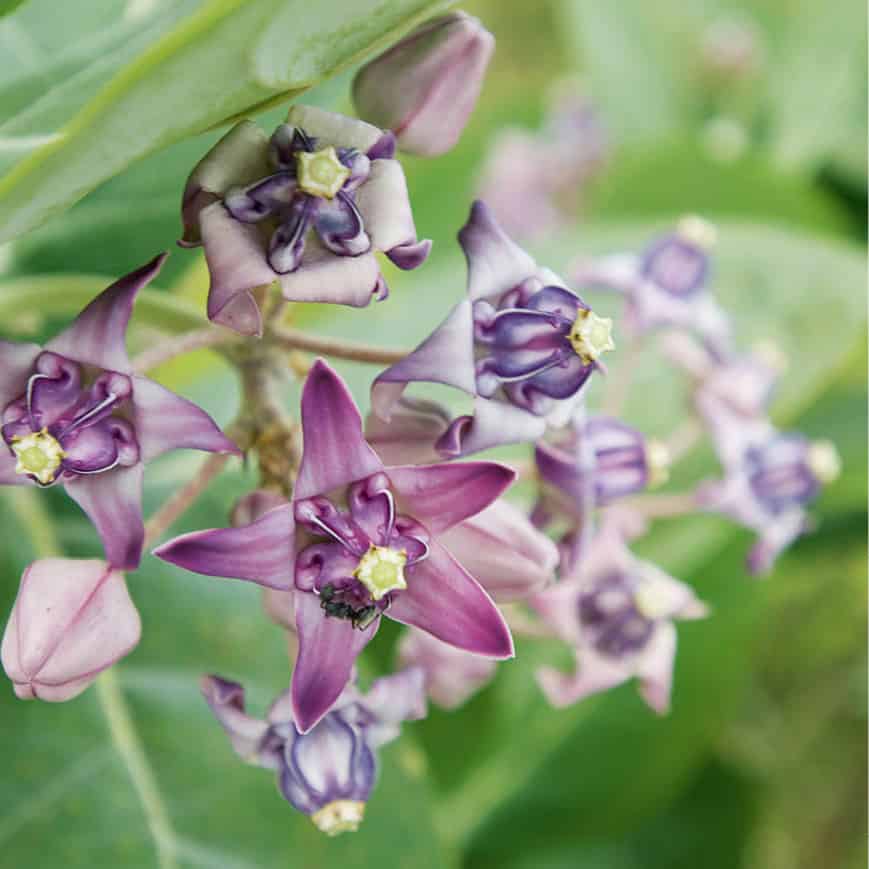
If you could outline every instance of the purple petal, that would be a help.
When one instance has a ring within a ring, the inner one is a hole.
[[[322,242],[327,249],[340,256],[357,256],[371,250],[371,242],[365,230],[362,217],[359,213],[350,195],[340,191],[334,199],[318,201],[313,217],[313,224]]]
[[[224,204],[234,219],[244,222],[255,223],[287,207],[294,197],[297,187],[296,179],[286,172],[278,172],[247,187],[238,187],[230,189],[224,197]]]
[[[536,266],[532,258],[509,238],[498,225],[488,207],[478,199],[473,205],[468,221],[459,233],[459,240],[468,262],[469,275],[468,282],[468,295],[473,300],[499,296],[535,273]]]
[[[177,395],[155,382],[143,377],[134,377],[133,401],[135,427],[143,461],[147,462],[168,450],[184,448],[239,455],[240,451],[236,445],[226,437],[208,414],[192,402]]]
[[[575,294],[563,287],[557,286],[547,286],[535,293],[524,306],[530,309],[556,314],[572,324],[576,318],[580,308],[586,307]]]
[[[377,260],[372,251],[358,256],[339,256],[325,248],[315,234],[310,234],[306,240],[304,252],[300,266],[293,272],[279,276],[283,297],[290,301],[332,303],[364,308],[382,293],[383,285]]]
[[[521,599],[541,590],[552,580],[558,561],[558,549],[552,541],[533,527],[524,513],[505,500],[500,499],[474,517],[458,524],[440,537],[440,541],[497,602]]]
[[[428,558],[407,569],[407,589],[395,594],[386,614],[397,621],[420,628],[448,644],[486,657],[502,659],[514,657],[514,648],[509,629],[498,609],[484,590],[444,547],[432,540]]]
[[[310,544],[298,554],[295,564],[295,587],[306,592],[319,591],[326,585],[342,587],[351,583],[353,579],[353,573],[359,563],[359,555],[348,552],[344,545],[336,542]]]
[[[309,136],[318,140],[317,144],[320,148],[332,145],[338,148],[353,148],[365,154],[382,139],[383,131],[376,127],[359,120],[312,106],[296,104],[290,108],[287,118],[287,124],[304,130]]]
[[[392,159],[395,155],[397,142],[395,136],[391,131],[387,130],[382,135],[367,151],[367,155],[370,160],[383,159]]]
[[[299,637],[299,653],[292,679],[292,696],[295,723],[300,732],[304,733],[311,729],[328,711],[350,680],[356,658],[377,632],[379,620],[364,630],[355,629],[349,621],[327,616],[321,608],[318,597],[307,593],[298,593],[296,597],[296,624]]]
[[[10,402],[24,394],[27,382],[33,368],[35,361],[42,351],[38,345],[28,343],[22,344],[4,341],[0,341],[0,412],[4,409]]]
[[[382,471],[383,466],[376,454],[364,439],[360,413],[345,383],[335,371],[319,358],[311,368],[303,388],[301,406],[303,438],[303,453],[293,498],[299,500],[320,495]]]
[[[426,692],[426,675],[421,667],[408,667],[400,671],[378,679],[373,682],[363,701],[366,717],[373,716],[374,720],[366,724],[366,742],[374,748],[392,741],[400,735],[400,724],[405,721],[424,719],[427,713]]]
[[[49,353],[44,353],[36,360],[35,375],[28,380],[30,421],[34,430],[53,425],[65,412],[73,410],[81,396],[81,378],[79,365],[71,360]]]
[[[446,410],[433,402],[405,397],[400,400],[392,412],[388,423],[372,412],[365,420],[366,438],[386,465],[419,464],[429,464],[440,460],[440,456],[435,448],[435,443],[446,431],[450,424],[450,416]]]
[[[5,444],[0,443],[0,485],[27,485],[34,484],[28,475],[16,473],[17,459],[11,452]]]
[[[578,659],[576,672],[568,675],[549,668],[542,668],[536,672],[537,680],[549,703],[556,708],[562,708],[573,704],[590,695],[610,689],[628,680],[633,673],[621,663],[609,660],[590,651],[583,650],[582,664]]]
[[[673,671],[677,640],[675,627],[669,623],[665,622],[658,625],[650,642],[637,665],[636,674],[640,681],[640,693],[649,706],[661,716],[669,711],[673,676]]]
[[[117,468],[108,472],[91,476],[79,476],[64,480],[67,493],[84,511],[93,523],[102,541],[108,563],[118,569],[135,569],[140,562],[144,537],[144,528],[142,516],[142,484],[144,467],[140,462],[130,467]]]
[[[442,454],[451,458],[468,455],[497,446],[513,443],[533,442],[542,437],[546,429],[545,419],[506,402],[478,397],[474,400],[474,417],[461,417],[454,420],[453,425],[437,443],[437,447]]]
[[[221,203],[214,203],[200,213],[200,226],[206,260],[211,280],[207,309],[209,319],[244,335],[260,335],[262,327],[260,311],[250,291],[257,287],[270,284],[278,277],[266,262],[264,241],[258,226],[241,223],[233,219]]]
[[[399,268],[403,270],[412,270],[423,264],[429,256],[432,246],[432,241],[427,239],[417,242],[410,242],[392,247],[386,253],[387,257]]]
[[[267,258],[268,263],[278,276],[289,274],[299,268],[305,248],[307,234],[316,207],[311,197],[303,196],[294,201],[291,209],[283,218],[281,223],[271,236],[268,247]]]
[[[587,365],[575,353],[564,356],[558,364],[544,370],[525,381],[521,385],[525,392],[537,391],[546,396],[556,399],[565,399],[575,395],[596,369],[595,364]]]
[[[66,357],[104,369],[127,373],[132,369],[126,350],[126,331],[136,295],[145,286],[159,273],[168,254],[162,253],[145,265],[122,278],[106,289],[85,308],[71,325],[48,343],[45,349]]]
[[[293,588],[294,542],[294,523],[291,505],[287,504],[272,509],[250,525],[234,528],[216,529],[194,532],[176,537],[154,550],[153,554],[163,560],[197,573],[211,576],[243,579],[268,587],[286,590]]]
[[[356,190],[356,203],[373,246],[376,250],[389,251],[397,247],[416,243],[417,239],[404,172],[398,161],[381,159],[372,161],[368,179]]]
[[[132,426],[126,420],[116,417],[109,417],[59,438],[65,454],[62,464],[63,469],[80,474],[92,474],[107,471],[118,465],[128,467],[137,463],[140,458],[140,452]]]
[[[380,546],[388,545],[395,520],[395,505],[393,496],[389,488],[390,481],[387,475],[383,473],[359,482],[351,487],[348,493],[348,502],[353,520],[365,533],[372,542]]]
[[[429,382],[440,383],[460,389],[472,395],[476,393],[472,312],[470,303],[465,300],[456,306],[434,332],[409,355],[380,374],[374,382],[371,392],[372,411],[388,422],[392,410],[409,382]]]
[[[245,709],[244,690],[240,684],[212,675],[202,677],[200,684],[201,692],[218,721],[229,736],[233,749],[244,760],[249,762],[256,759],[258,749],[268,729],[268,723],[247,714]]]
[[[399,511],[410,515],[426,526],[432,533],[437,534],[478,513],[494,502],[516,480],[516,472],[509,467],[493,462],[477,461],[472,462],[389,468],[387,473],[398,500]]]

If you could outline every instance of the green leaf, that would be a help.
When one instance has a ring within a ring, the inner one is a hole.
[[[299,0],[205,0],[190,14],[157,25],[148,42],[114,68],[84,68],[81,74],[100,89],[68,119],[53,118],[52,128],[18,130],[18,135],[46,135],[52,138],[16,164],[0,182],[0,241],[20,235],[69,205],[137,159],[176,142],[303,92],[445,5],[441,0],[325,0],[314,7]],[[34,0],[5,21],[14,24],[17,16],[37,7],[50,18],[56,5],[45,0]]]

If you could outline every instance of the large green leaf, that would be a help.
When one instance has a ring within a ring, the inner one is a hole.
[[[8,239],[26,232],[146,154],[224,123],[274,101],[287,99],[305,90],[377,46],[381,46],[422,18],[446,4],[440,0],[325,0],[314,5],[297,0],[203,0],[198,5],[159,4],[162,15],[152,28],[138,28],[131,40],[123,40],[109,61],[96,45],[91,64],[78,59],[78,73],[95,93],[70,116],[63,116],[63,101],[46,92],[44,99],[50,104],[34,128],[28,118],[14,117],[0,131],[18,137],[47,137],[46,141],[18,162],[0,182],[0,239]],[[6,27],[23,29],[26,36],[53,15],[57,4],[35,0],[4,19]],[[37,111],[28,106],[23,113]]]

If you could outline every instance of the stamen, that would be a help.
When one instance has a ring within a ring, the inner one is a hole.
[[[372,544],[367,552],[362,556],[353,574],[370,593],[372,600],[377,601],[381,599],[391,591],[407,589],[407,584],[404,575],[404,568],[407,562],[407,553],[403,550],[396,550],[386,547],[377,547]]]
[[[666,444],[656,439],[649,439],[646,443],[645,452],[648,480],[647,487],[652,488],[665,484],[669,480],[671,460],[670,450]]]
[[[835,446],[830,440],[820,440],[809,444],[806,461],[809,468],[816,478],[823,484],[828,484],[837,479],[841,472],[841,459]]]
[[[299,188],[309,195],[330,199],[334,198],[341,189],[351,174],[350,169],[340,162],[334,147],[330,146],[313,152],[301,151],[296,154],[297,176]]]
[[[599,317],[591,309],[580,308],[569,335],[569,340],[573,348],[584,364],[588,365],[595,361],[603,352],[616,349],[611,335],[612,327],[612,319]]]
[[[365,802],[350,800],[336,800],[327,804],[311,815],[311,819],[318,829],[330,836],[334,836],[346,832],[356,832],[363,819],[365,807]]]
[[[11,448],[17,457],[15,473],[33,476],[41,485],[47,485],[53,482],[66,454],[58,440],[48,433],[44,427],[41,431],[21,437],[17,436],[12,438]]]

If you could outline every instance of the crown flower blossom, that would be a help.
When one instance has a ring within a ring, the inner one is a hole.
[[[648,705],[659,714],[665,714],[669,707],[676,642],[675,620],[703,619],[709,612],[689,587],[669,576],[653,564],[637,559],[627,547],[619,522],[604,522],[595,535],[577,573],[531,599],[530,603],[554,634],[573,648],[576,656],[576,672],[569,674],[543,667],[536,675],[547,700],[556,708],[570,705],[592,694],[606,690],[637,677],[641,695]]]
[[[356,75],[353,85],[353,101],[360,117],[394,133],[400,149],[410,154],[432,157],[446,153],[456,145],[477,102],[487,67],[495,48],[495,39],[476,18],[461,12],[454,12],[426,22],[381,55],[364,65]]]
[[[534,440],[542,436],[548,423],[565,421],[581,399],[581,389],[600,366],[600,356],[614,347],[609,319],[599,317],[551,271],[541,268],[503,232],[484,203],[477,200],[459,236],[469,267],[468,298],[455,306],[446,319],[415,351],[377,376],[371,394],[373,411],[386,422],[410,382],[436,382],[457,388],[475,397],[473,415],[456,418],[435,446],[444,458],[465,455],[501,444]]]
[[[625,298],[625,314],[620,323],[633,338],[664,328],[679,328],[696,334],[718,352],[727,352],[731,342],[729,319],[708,288],[710,253],[716,242],[717,232],[713,225],[696,216],[687,216],[680,221],[675,230],[655,240],[640,254],[625,253],[590,259],[579,259],[571,268],[571,278],[577,286],[616,291]]]
[[[381,615],[423,629],[445,642],[474,653],[497,659],[513,657],[512,637],[500,613],[480,583],[454,558],[439,538],[495,501],[515,479],[514,471],[493,462],[386,467],[363,437],[361,416],[345,384],[326,363],[318,359],[305,381],[302,397],[303,456],[291,504],[274,507],[251,524],[239,528],[217,529],[183,535],[159,547],[154,554],[169,562],[206,575],[237,577],[285,591],[293,589],[299,652],[292,683],[294,719],[299,730],[306,733],[324,716],[350,679],[355,659],[376,633]]]
[[[20,699],[39,699],[52,702],[62,702],[78,696],[106,669],[133,650],[139,641],[141,629],[139,614],[128,593],[123,574],[102,561],[59,558],[46,558],[34,562],[24,571],[15,603],[4,633],[0,653],[3,667]]]
[[[280,695],[271,706],[265,719],[257,719],[246,712],[243,687],[239,684],[214,676],[203,677],[201,686],[204,697],[228,735],[234,750],[245,762],[275,771],[279,792],[297,810],[309,816],[318,829],[330,836],[357,830],[363,819],[366,803],[376,783],[378,748],[399,736],[401,722],[422,719],[426,713],[423,673],[419,668],[410,668],[375,681],[365,695],[349,684],[331,708],[311,730],[303,733],[295,726],[290,691]]]
[[[812,527],[807,508],[818,496],[825,485],[834,481],[841,473],[841,461],[834,444],[826,439],[813,441],[798,432],[779,432],[766,417],[747,419],[712,394],[704,394],[697,402],[702,417],[709,430],[724,473],[722,479],[703,482],[697,490],[697,503],[701,509],[725,515],[757,534],[757,541],[748,554],[747,567],[754,574],[762,574],[771,570],[780,553]]]
[[[204,411],[151,380],[134,374],[125,347],[125,335],[136,294],[158,274],[166,255],[162,255],[110,286],[86,307],[72,325],[44,346],[0,342],[0,408],[2,415],[0,454],[0,484],[48,486],[61,484],[93,522],[103,542],[107,560],[118,569],[134,569],[140,561],[144,534],[141,500],[144,463],[171,449],[188,448],[216,452],[240,452]]]
[[[291,301],[332,303],[363,307],[373,298],[384,299],[388,292],[374,253],[381,250],[401,269],[414,269],[428,257],[430,241],[417,241],[404,174],[394,157],[395,137],[369,124],[308,106],[295,106],[270,138],[252,121],[242,121],[229,131],[196,166],[186,185],[182,201],[183,247],[202,244],[211,279],[208,301],[208,318],[245,335],[261,335],[263,320],[252,290],[278,281],[284,298]]]

